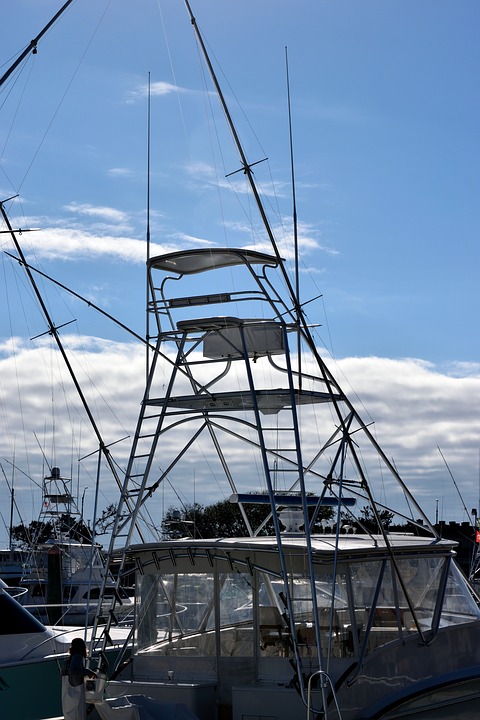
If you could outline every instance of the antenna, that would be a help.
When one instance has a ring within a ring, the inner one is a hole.
[[[290,158],[291,168],[292,197],[293,205],[293,223],[294,241],[295,263],[295,292],[298,303],[300,301],[299,278],[299,261],[298,238],[298,228],[296,202],[295,177],[294,166],[293,143],[291,108],[290,90],[288,52],[287,47],[285,47],[286,76],[287,88],[288,111],[289,129]]]
[[[146,376],[148,379],[149,361],[149,349],[148,344],[150,328],[148,307],[149,305],[150,290],[149,286],[148,271],[150,255],[150,186],[151,164],[151,94],[150,71],[148,74],[148,91],[147,114],[147,207],[146,230],[146,283],[145,291],[146,295]]]
[[[290,158],[291,168],[292,197],[293,209],[292,213],[293,217],[294,250],[295,266],[295,285],[296,307],[297,321],[298,325],[297,340],[299,390],[302,388],[301,355],[301,344],[300,327],[301,321],[300,310],[301,306],[300,301],[299,260],[298,235],[298,228],[296,202],[295,177],[294,166],[293,141],[290,92],[288,56],[287,46],[285,49],[286,75],[288,110],[289,132]]]
[[[469,513],[463,498],[457,484],[453,474],[446,460],[442,451],[438,445],[437,447],[439,452],[445,465],[454,485],[455,489],[456,489],[464,509],[466,516],[469,517]]]
[[[9,530],[9,549],[12,550],[13,530],[13,519],[14,515],[15,495],[15,490],[14,486],[15,478],[15,448],[13,457],[14,461],[12,468],[11,493],[10,513]]]

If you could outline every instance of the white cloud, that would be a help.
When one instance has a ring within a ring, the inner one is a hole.
[[[193,245],[195,246],[208,247],[216,245],[213,241],[206,239],[197,237],[183,233],[178,232],[173,234],[172,238],[177,240],[181,243],[189,247]]]
[[[139,85],[138,87],[127,94],[126,99],[126,103],[135,103],[143,100],[148,96],[149,90],[152,97],[161,97],[173,94],[184,94],[192,91],[190,91],[183,87],[162,81],[151,82],[149,89],[149,85],[145,83]]]
[[[99,217],[115,223],[125,223],[128,217],[126,213],[115,208],[100,206],[95,206],[85,203],[77,203],[73,202],[65,206],[64,209],[70,212],[89,217]]]
[[[379,357],[355,358],[340,359],[331,369],[367,423],[372,421],[371,429],[388,457],[392,460],[428,515],[433,518],[436,498],[440,500],[444,519],[465,520],[463,509],[438,449],[442,450],[468,507],[476,506],[478,499],[478,458],[480,435],[480,419],[471,399],[480,396],[480,371],[469,366],[469,373],[463,376],[446,374],[430,363],[416,359],[393,360]],[[50,338],[39,339],[35,348],[19,339],[6,341],[0,348],[0,458],[11,461],[15,455],[17,466],[39,480],[42,473],[42,456],[36,438],[40,438],[43,449],[50,461],[76,476],[80,471],[81,482],[91,487],[94,482],[97,444],[58,352],[49,348]],[[107,444],[129,437],[110,448],[119,467],[124,467],[133,435],[144,384],[144,350],[139,344],[121,343],[71,335],[63,338],[90,406]],[[219,491],[214,469],[210,469],[208,477],[202,475],[199,463],[194,472],[199,482],[196,501],[211,502],[217,499]],[[108,472],[103,471],[101,504],[115,501],[118,491]],[[24,512],[31,512],[31,486],[24,478],[19,480],[17,499]],[[189,502],[193,499],[191,477],[178,490]],[[307,441],[315,445],[314,424],[305,431]],[[89,459],[78,464],[78,458],[92,455]],[[176,502],[173,495],[168,502]]]
[[[108,170],[108,175],[110,175],[114,177],[132,177],[136,174],[133,171],[127,168],[121,167],[116,167]]]
[[[77,260],[86,258],[92,259],[107,255],[116,256],[126,261],[132,261],[138,263],[145,261],[145,242],[126,237],[107,235],[100,236],[72,228],[68,229],[51,228],[39,231],[31,237],[29,245],[35,252],[36,257],[47,259]]]
[[[113,257],[127,262],[144,263],[146,256],[146,241],[137,239],[119,232],[123,229],[118,225],[113,226],[106,224],[97,223],[89,230],[76,227],[45,227],[39,231],[28,233],[28,244],[24,243],[22,249],[27,258],[34,255],[37,260],[56,260],[71,261],[88,260],[92,261],[105,256]],[[175,250],[179,248],[172,243],[162,245],[151,243],[151,255],[157,255]],[[91,211],[87,207],[84,212],[99,217],[109,208],[97,208]],[[112,212],[112,219],[118,223],[123,219],[121,213]]]

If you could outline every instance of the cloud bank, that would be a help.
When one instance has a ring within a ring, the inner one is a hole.
[[[474,398],[480,398],[480,368],[470,365],[462,375],[462,366],[451,368],[451,372],[441,371],[430,363],[417,359],[359,358],[351,357],[338,360],[332,370],[366,422],[373,421],[374,433],[387,456],[391,459],[429,517],[434,521],[437,508],[441,519],[466,521],[464,503],[469,510],[478,505],[479,480],[480,419]],[[20,339],[13,338],[0,347],[0,387],[1,409],[0,455],[4,472],[11,480],[13,463],[18,468],[15,479],[18,510],[27,522],[37,515],[40,501],[39,492],[29,477],[40,484],[45,468],[45,460],[73,477],[81,492],[87,486],[86,515],[91,514],[98,444],[57,350],[51,348],[47,339],[41,339],[34,348]],[[65,337],[81,385],[103,437],[120,469],[125,466],[143,391],[145,367],[144,350],[135,344],[106,341],[95,337]],[[187,478],[183,487],[163,489],[165,506],[178,505],[180,496],[186,503],[194,500],[191,478]],[[216,479],[201,477],[201,489],[195,490],[197,502],[209,503],[219,499]],[[118,489],[108,472],[102,474],[100,507],[104,507],[118,498]],[[5,482],[1,506],[8,507],[8,492]],[[454,476],[458,491],[452,481],[450,471]],[[4,526],[0,535],[6,541]]]

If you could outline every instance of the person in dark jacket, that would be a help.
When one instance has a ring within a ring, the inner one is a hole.
[[[86,716],[85,685],[84,681],[85,677],[96,678],[97,676],[94,672],[85,667],[84,661],[87,655],[87,651],[85,643],[82,638],[74,638],[69,649],[69,655],[66,661],[62,675],[62,708],[64,716],[64,720],[85,720]]]

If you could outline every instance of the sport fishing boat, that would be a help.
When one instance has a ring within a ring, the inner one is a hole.
[[[117,607],[117,614],[125,624],[133,613],[133,602],[130,592],[125,587],[117,588],[115,581],[107,567],[105,554],[101,546],[92,539],[92,531],[85,525],[76,499],[72,491],[70,478],[62,476],[59,468],[53,467],[49,475],[44,477],[42,487],[42,504],[37,524],[37,529],[50,528],[50,534],[47,540],[34,537],[29,538],[28,549],[4,551],[0,554],[0,578],[11,586],[17,586],[23,590],[17,598],[39,620],[50,625],[92,625],[96,614],[106,615],[110,609],[112,595],[117,592],[121,600],[121,607]],[[98,603],[102,589],[102,604]]]
[[[264,241],[260,248],[216,247],[175,252],[147,259],[148,376],[108,554],[117,562],[119,580],[128,564],[136,565],[137,607],[133,652],[126,667],[119,666],[106,690],[109,697],[142,693],[163,702],[183,702],[202,720],[341,718],[345,720],[472,717],[480,698],[480,602],[455,563],[455,542],[439,539],[430,521],[325,362],[298,294],[298,259],[292,274],[282,257],[254,181],[252,169],[238,137],[188,1],[188,11],[264,225]],[[142,521],[148,503],[150,519],[161,511],[154,492],[166,482],[172,485],[195,479],[197,485],[217,483],[236,505],[244,526],[243,536],[199,538],[193,532],[149,543]]]
[[[140,692],[162,701],[184,701],[200,719],[257,717],[284,720],[309,717],[344,718],[433,718],[470,716],[480,697],[480,669],[477,650],[480,638],[479,603],[455,562],[455,544],[435,536],[434,529],[321,358],[301,308],[285,290],[289,283],[284,261],[272,253],[224,248],[173,253],[149,260],[150,311],[157,332],[143,401],[122,495],[125,505],[119,512],[111,546],[121,574],[127,560],[137,567],[137,614],[132,660],[107,687],[109,697]],[[200,484],[223,475],[245,524],[245,537],[198,538],[182,537],[156,542],[134,542],[144,507],[162,482],[191,477],[194,471]],[[267,508],[262,521],[254,527],[249,510],[255,505]],[[129,523],[125,521],[127,502],[134,504]],[[216,290],[199,294],[198,287]]]
[[[299,295],[298,252],[293,273],[281,253],[254,181],[253,172],[234,127],[189,4],[185,3],[237,147],[241,163],[265,228],[258,248],[209,247],[169,253],[147,259],[147,376],[132,448],[120,489],[118,507],[109,548],[109,561],[115,563],[118,587],[133,564],[136,569],[136,613],[130,659],[114,662],[106,688],[106,699],[142,694],[166,704],[183,703],[201,720],[299,720],[309,718],[356,720],[471,718],[477,711],[480,694],[480,602],[456,564],[455,543],[439,538],[425,513],[326,363]],[[244,529],[233,537],[199,537],[180,521],[177,532],[155,541],[149,531],[162,523],[158,488],[192,483],[218,486],[237,510]],[[93,630],[93,653],[104,653],[114,629],[119,598],[115,595],[105,628],[97,617]]]

